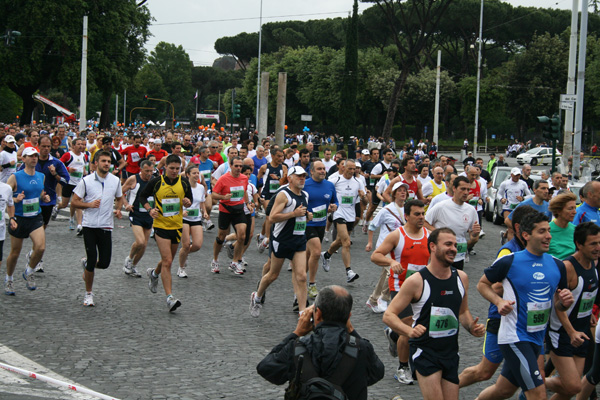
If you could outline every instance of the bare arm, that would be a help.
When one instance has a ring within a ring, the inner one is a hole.
[[[423,282],[421,274],[414,274],[408,278],[400,288],[400,290],[389,305],[383,316],[383,322],[395,332],[399,334],[412,338],[418,338],[426,332],[426,328],[422,325],[417,325],[414,328],[402,322],[398,316],[412,301],[416,300],[418,295],[422,292],[423,286]]]
[[[287,197],[284,192],[280,192],[275,199],[275,203],[272,209],[269,217],[272,223],[276,223],[285,221],[292,218],[301,217],[306,215],[306,207],[301,205],[297,208],[291,212],[285,213],[282,212],[287,202]]]
[[[492,284],[484,274],[477,285],[477,289],[483,297],[491,303],[497,306],[498,312],[502,315],[506,315],[513,311],[513,307],[512,307],[515,303],[515,301],[508,301],[499,296],[492,286]]]

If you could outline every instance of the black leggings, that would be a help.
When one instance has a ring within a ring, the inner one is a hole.
[[[104,269],[108,268],[111,260],[112,246],[111,231],[98,228],[83,227],[83,235],[87,259],[87,264],[86,269],[93,272],[95,268]]]

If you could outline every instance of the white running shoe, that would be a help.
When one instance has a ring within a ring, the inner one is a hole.
[[[167,303],[169,310],[169,312],[174,312],[181,304],[180,300],[176,299],[171,294],[168,298],[167,296]]]
[[[147,275],[149,279],[149,283],[148,283],[150,291],[153,293],[157,293],[157,288],[159,277],[157,276],[155,277],[153,276],[154,268],[148,268],[147,271]]]
[[[349,268],[346,272],[347,276],[347,283],[350,283],[354,281],[359,278],[359,275],[350,269]]]
[[[249,309],[252,317],[259,317],[262,306],[260,302],[255,300],[257,294],[256,292],[252,292],[251,297],[251,301]]]
[[[84,297],[84,300],[83,305],[86,306],[92,307],[95,305],[94,301],[94,297],[93,293],[86,293]]]
[[[218,261],[212,260],[211,263],[211,272],[215,274],[216,274],[220,273],[220,269]]]
[[[233,246],[231,241],[228,241],[224,243],[224,247],[226,248],[228,257],[233,260],[234,254],[234,246]]]
[[[188,276],[185,270],[186,269],[178,268],[177,275],[180,278],[188,278]]]
[[[234,262],[232,261],[229,267],[230,270],[236,275],[242,275],[244,274],[243,270],[240,265],[236,262]]]
[[[124,263],[123,270],[126,275],[132,275],[133,273],[133,264],[132,259],[128,256],[127,256]]]
[[[330,242],[332,234],[332,230],[330,229],[329,231],[325,231],[324,238],[325,242]]]
[[[387,302],[380,297],[377,300],[377,304],[378,308],[384,312],[386,311],[388,306],[388,302]]]
[[[266,236],[260,243],[258,246],[258,249],[259,253],[262,253],[268,248],[269,244],[269,240]]]
[[[412,373],[409,366],[405,366],[407,367],[400,367],[398,368],[394,377],[399,383],[407,385],[412,385],[414,382],[412,378]]]
[[[324,254],[327,252],[322,252],[320,256],[320,260],[322,267],[323,268],[325,272],[329,272],[330,268],[330,258],[328,259],[324,257]]]

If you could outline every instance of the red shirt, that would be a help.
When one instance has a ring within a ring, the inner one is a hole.
[[[246,192],[248,184],[248,177],[242,174],[238,178],[234,178],[229,172],[220,177],[213,189],[213,192],[223,195],[232,194],[232,197],[228,200],[220,200],[219,205],[219,211],[221,212],[230,213],[223,205],[224,204],[228,206],[243,205],[244,203],[244,193]]]
[[[30,147],[31,147],[35,148],[38,152],[39,154],[39,148],[38,146],[34,146],[30,143],[32,142],[25,142],[25,144],[24,142],[22,146],[23,148],[24,149]]]
[[[158,150],[160,151],[156,151],[153,149],[154,150],[150,150],[147,154],[147,156],[152,156],[153,154],[156,158],[157,163],[159,161],[164,157],[168,156],[169,154],[163,149]]]
[[[213,155],[209,155],[209,159],[215,162],[217,162],[218,166],[219,166],[225,162],[220,154],[220,153],[217,152]]]
[[[140,145],[137,149],[135,146],[130,146],[120,151],[120,155],[127,156],[126,159],[127,162],[126,171],[131,174],[136,174],[140,172],[139,161],[146,156],[147,150],[145,147]]]

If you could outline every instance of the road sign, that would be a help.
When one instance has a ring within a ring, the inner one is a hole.
[[[574,109],[574,103],[569,101],[563,102],[562,100],[560,103],[560,109],[569,111],[573,111]]]
[[[307,121],[311,122],[312,120],[312,115],[301,115],[301,121]]]
[[[215,119],[219,122],[220,121],[219,114],[206,114],[198,113],[196,116],[197,119]]]
[[[560,99],[561,103],[564,102],[576,102],[577,100],[577,95],[560,94]]]

